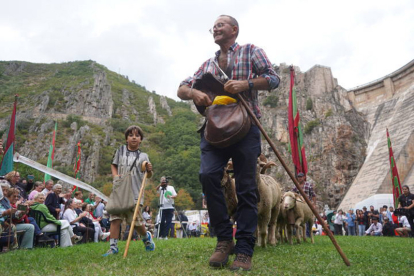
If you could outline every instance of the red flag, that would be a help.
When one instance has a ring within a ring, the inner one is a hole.
[[[389,152],[389,157],[391,173],[391,182],[393,189],[394,208],[398,208],[398,199],[399,197],[402,193],[401,183],[399,177],[397,166],[394,157],[393,153],[392,146],[389,134],[388,129],[386,129],[387,136],[387,140]]]
[[[10,124],[7,140],[6,145],[3,156],[2,161],[0,164],[0,175],[5,175],[11,171],[13,171],[13,157],[14,151],[15,133],[16,119],[17,101],[18,95],[15,95],[14,107],[13,108]]]
[[[296,91],[294,86],[295,82],[295,71],[292,65],[290,68],[290,88],[289,95],[288,118],[290,143],[290,145],[293,163],[294,163],[296,175],[301,172],[305,174],[306,178],[307,170],[307,164],[304,145],[303,140],[303,135],[300,123],[300,117],[299,112],[297,106]]]
[[[82,142],[78,141],[77,146],[77,152],[76,161],[74,167],[74,171],[75,179],[80,179],[80,175],[81,157],[81,143]],[[74,186],[72,191],[77,191],[77,186]]]

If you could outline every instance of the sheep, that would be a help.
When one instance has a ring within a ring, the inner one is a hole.
[[[272,162],[269,162],[265,164],[258,159],[258,163],[256,177],[260,201],[258,203],[258,226],[256,231],[257,241],[260,246],[266,247],[267,239],[270,245],[276,245],[277,241],[275,237],[276,222],[280,209],[281,191],[280,184],[274,179],[271,176],[263,174],[267,168],[276,164]],[[226,200],[228,212],[230,216],[233,216],[237,208],[237,199],[234,178],[230,177],[229,172],[233,165],[229,162],[228,166],[226,167],[224,175],[222,179],[222,184]],[[269,225],[269,231],[267,230]]]
[[[296,235],[297,243],[301,243],[299,233],[300,230],[302,230],[303,241],[306,242],[306,223],[309,222],[311,226],[313,222],[313,214],[310,208],[303,199],[300,195],[293,192],[287,192],[283,195],[282,200],[281,212],[285,221],[289,221],[289,212],[292,212],[292,219],[294,219],[294,226],[296,231]],[[287,235],[289,243],[292,244],[293,224],[288,222],[287,223]],[[313,233],[310,231],[311,242],[314,243]]]

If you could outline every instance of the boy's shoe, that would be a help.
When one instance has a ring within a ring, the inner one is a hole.
[[[110,236],[110,232],[106,232],[101,235],[101,240],[104,241]]]
[[[144,246],[145,244],[146,251],[154,251],[155,249],[155,243],[153,241],[151,233],[148,230],[146,236],[146,237],[147,238],[143,239]]]
[[[110,255],[117,254],[119,251],[119,249],[117,248],[113,249],[109,249],[106,253],[101,256],[106,257]]]

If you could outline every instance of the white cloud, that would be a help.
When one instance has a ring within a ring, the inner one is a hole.
[[[308,1],[267,0],[253,1],[225,1],[221,0],[207,1],[198,0],[172,1],[162,0],[146,1],[10,1],[3,3],[0,12],[0,60],[20,60],[49,63],[92,59],[144,86],[149,90],[174,98],[180,81],[195,71],[202,62],[214,54],[217,47],[208,31],[219,14],[229,14],[238,19],[241,29],[238,41],[242,44],[253,43],[263,48],[272,62],[277,64],[284,62],[297,65],[304,72],[317,63],[331,67],[334,75],[342,86],[350,88],[381,77],[397,69],[414,58],[414,2],[407,0],[386,1],[382,0],[350,1],[342,2],[322,0]]]

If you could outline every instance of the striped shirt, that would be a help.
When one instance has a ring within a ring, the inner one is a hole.
[[[271,63],[262,49],[252,44],[248,44],[241,46],[237,43],[234,43],[229,49],[227,53],[227,64],[229,64],[234,53],[240,48],[238,55],[234,60],[234,65],[231,76],[228,77],[233,80],[248,80],[260,76],[266,79],[269,84],[269,89],[274,89],[278,87],[281,78],[275,72]],[[193,84],[194,80],[202,78],[203,74],[207,73],[211,73],[224,82],[224,77],[219,71],[217,67],[213,62],[214,60],[218,65],[218,59],[220,54],[220,50],[216,52],[214,57],[204,62],[199,69],[195,72],[194,76],[189,77],[179,84],[181,85],[179,86],[186,85],[190,88]],[[257,92],[253,90],[254,91],[246,91],[242,92],[247,99],[257,117],[260,118],[261,114],[258,104]]]

